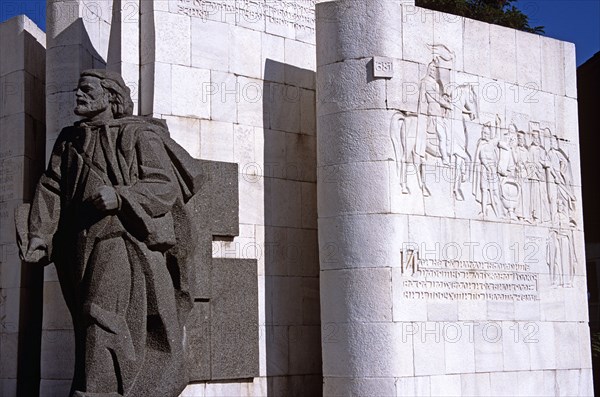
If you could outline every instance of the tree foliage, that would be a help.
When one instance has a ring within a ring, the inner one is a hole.
[[[541,34],[544,33],[544,26],[539,26],[532,27],[529,23],[529,17],[520,10],[513,4],[517,0],[416,0],[416,5],[422,7],[486,22],[528,32]]]

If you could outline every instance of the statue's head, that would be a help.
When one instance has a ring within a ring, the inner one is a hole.
[[[523,131],[518,131],[517,138],[517,145],[523,147],[526,145],[526,141],[525,132]]]
[[[482,126],[482,137],[484,140],[488,140],[491,139],[491,125],[489,122]]]
[[[541,144],[541,140],[539,131],[534,131],[532,134],[532,144],[536,146],[538,146]]]
[[[427,76],[435,79],[437,74],[437,65],[435,61],[431,61],[428,65],[427,70]]]
[[[116,119],[132,115],[133,113],[133,104],[130,94],[130,90],[125,84],[120,74],[111,71],[95,69],[82,71],[80,78],[76,95],[77,104],[75,110],[75,114],[89,119],[104,118],[109,118]]]

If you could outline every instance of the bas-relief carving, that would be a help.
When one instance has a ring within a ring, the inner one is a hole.
[[[256,23],[266,21],[273,24],[291,26],[298,30],[303,30],[313,33],[315,32],[315,0],[278,1],[260,0],[179,0],[168,0],[170,12],[208,20],[216,19],[225,22],[231,20],[237,22],[242,18],[245,22]]]
[[[553,286],[572,287],[576,258],[573,239],[573,229],[577,226],[575,221],[576,199],[574,191],[570,156],[560,145],[561,140],[548,128],[540,128],[539,123],[529,121],[529,131],[520,130],[513,121],[506,127],[498,115],[494,124],[479,121],[479,99],[473,84],[454,85],[454,53],[443,44],[430,45],[433,56],[421,81],[417,114],[402,109],[392,116],[390,132],[402,194],[414,194],[408,187],[408,168],[412,169],[423,198],[431,199],[424,169],[425,165],[433,163],[451,169],[452,180],[451,196],[466,205],[461,185],[470,181],[473,196],[484,219],[494,219],[548,227],[550,231],[547,241],[547,260]],[[481,124],[481,135],[477,141],[475,153],[469,153],[467,122]],[[457,128],[453,120],[460,120],[463,128]]]
[[[402,252],[402,259],[401,268],[403,276],[403,297],[407,299],[477,300],[494,301],[535,301],[539,299],[538,290],[538,274],[532,273],[529,265],[517,263],[501,263],[481,261],[421,259],[418,250],[408,249]]]
[[[408,166],[413,166],[422,195],[428,198],[431,194],[427,184],[424,167],[429,156],[440,160],[444,166],[453,166],[453,196],[460,201],[464,201],[464,195],[460,186],[466,181],[467,165],[471,158],[468,148],[467,120],[473,121],[479,118],[479,105],[477,95],[471,84],[455,85],[452,77],[455,54],[443,45],[431,45],[434,57],[427,67],[427,71],[419,86],[419,99],[417,113],[401,111],[393,116],[390,130],[403,194],[410,194],[407,182]],[[451,120],[463,120],[459,129]]]
[[[569,288],[573,287],[574,276],[577,263],[577,257],[574,242],[573,224],[566,212],[566,204],[561,198],[557,202],[557,211],[555,223],[550,231],[547,243],[546,258],[550,273],[552,286]]]

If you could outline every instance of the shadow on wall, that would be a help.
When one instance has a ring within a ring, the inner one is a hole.
[[[597,197],[597,151],[600,144],[600,139],[597,133],[597,105],[596,101],[598,94],[597,88],[600,81],[600,51],[577,69],[579,129],[582,183],[584,226],[586,249],[586,262],[588,297],[589,321],[592,342],[597,342],[600,337],[600,210],[596,204]],[[600,356],[593,346],[592,350],[594,355],[592,356],[594,388],[596,395],[600,394]]]
[[[266,355],[269,396],[322,396],[322,376],[317,228],[316,171],[316,138],[313,126],[302,128],[306,123],[315,123],[315,97],[314,93],[315,73],[268,59],[265,64],[263,90],[264,160],[262,173],[264,177],[265,255],[265,269]]]

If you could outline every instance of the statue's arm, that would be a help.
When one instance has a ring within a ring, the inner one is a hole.
[[[34,258],[39,258],[45,256],[51,257],[53,237],[57,230],[59,222],[61,209],[61,188],[60,184],[61,176],[61,167],[62,157],[65,146],[64,132],[56,141],[49,163],[48,167],[38,182],[32,203],[30,208],[28,226],[29,243],[25,257]],[[45,255],[41,254],[45,251]]]

